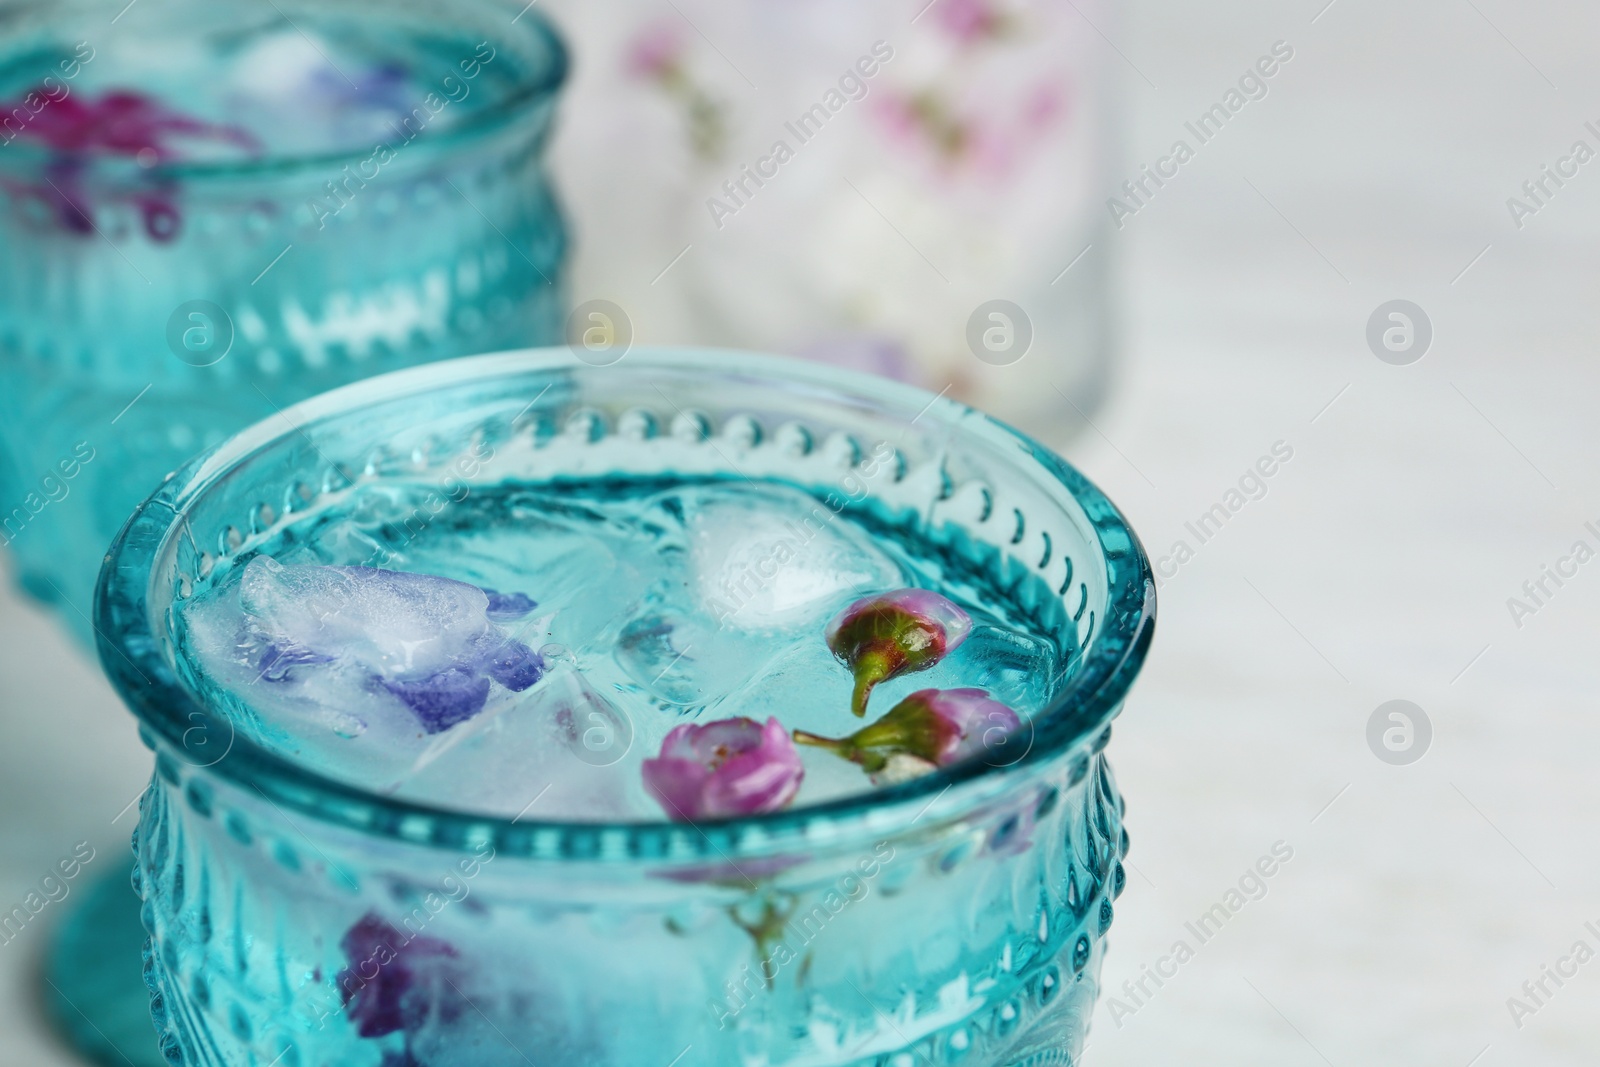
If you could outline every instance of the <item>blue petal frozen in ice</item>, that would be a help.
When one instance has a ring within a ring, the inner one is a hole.
[[[489,600],[487,614],[490,619],[497,622],[510,621],[525,617],[537,607],[537,602],[521,592],[503,593],[492,589],[484,588]]]
[[[265,681],[319,689],[337,675],[358,679],[368,690],[392,694],[408,707],[429,734],[441,733],[484,710],[494,681],[516,693],[538,683],[546,668],[541,658],[521,642],[507,635],[497,623],[528,616],[538,605],[524,592],[504,593],[438,575],[395,571],[379,568],[286,564],[261,556],[248,563],[240,584],[240,606],[244,614],[237,641],[239,650]],[[325,678],[312,669],[321,667],[330,672]]]
[[[543,658],[520,641],[507,640],[493,651],[486,665],[486,670],[490,678],[513,692],[521,692],[538,682],[547,667]]]
[[[336,657],[291,644],[282,645],[269,641],[257,651],[254,663],[264,681],[279,682],[289,680],[292,667],[332,663]]]
[[[483,710],[490,690],[490,679],[459,668],[451,668],[420,680],[404,680],[384,679],[381,684],[410,708],[430,735],[439,733],[471,718]]]

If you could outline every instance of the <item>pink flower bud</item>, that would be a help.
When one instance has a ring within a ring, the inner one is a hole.
[[[879,774],[896,755],[911,756],[938,766],[947,766],[987,750],[1020,727],[1020,719],[1010,707],[991,698],[984,689],[962,688],[949,690],[925,689],[909,695],[880,719],[845,738],[835,740],[796,730],[793,738],[801,743],[822,747],[861,765],[868,773]]]
[[[838,615],[826,629],[826,640],[833,653],[854,672],[855,680],[852,708],[855,715],[863,718],[872,688],[879,683],[902,674],[931,668],[966,639],[972,624],[968,615],[948,599],[928,589],[903,589],[858,600]]]

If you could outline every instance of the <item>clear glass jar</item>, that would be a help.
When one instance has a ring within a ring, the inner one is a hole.
[[[515,20],[492,0],[445,4],[428,0],[279,0],[268,5],[150,0],[108,13],[103,3],[8,4],[0,18],[0,308],[0,545],[9,546],[22,588],[60,606],[62,619],[87,641],[93,579],[106,546],[139,500],[188,456],[305,397],[377,373],[438,358],[559,341],[565,309],[561,286],[566,234],[544,169],[543,149],[568,61],[562,44],[536,12]]]
[[[634,0],[603,5],[553,0],[549,10],[585,56],[567,98],[567,121],[552,146],[552,163],[569,194],[578,241],[574,262],[575,299],[608,298],[627,310],[641,342],[726,345],[789,353],[892,377],[962,400],[1056,443],[1081,426],[1106,389],[1113,351],[1112,230],[1104,199],[1114,161],[1115,56],[1099,33],[1114,33],[1117,6],[1100,0],[822,0],[804,5],[775,0],[683,0],[670,7]]]
[[[1153,635],[1154,583],[1143,550],[1114,507],[1077,472],[1040,446],[962,405],[904,386],[812,364],[727,352],[634,350],[616,367],[581,364],[564,348],[421,367],[341,389],[290,410],[290,423],[265,422],[184,467],[138,510],[109,553],[95,607],[103,663],[157,757],[136,840],[152,1004],[171,1063],[607,1067],[679,1060],[710,1066],[965,1063],[980,1067],[1076,1062],[1096,994],[1105,933],[1124,882],[1122,804],[1104,756],[1111,726]],[[203,702],[177,645],[182,602],[222,582],[287,528],[358,486],[461,480],[470,487],[691,474],[769,478],[819,494],[867,463],[880,460],[862,502],[940,552],[946,562],[1076,650],[1043,709],[1003,760],[979,755],[909,782],[809,807],[702,824],[561,822],[486,817],[378,795],[306,770],[222,702]]]

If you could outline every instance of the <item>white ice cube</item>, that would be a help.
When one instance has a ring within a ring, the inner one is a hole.
[[[854,596],[895,586],[902,581],[899,567],[864,535],[842,522],[828,505],[796,489],[743,487],[735,492],[706,492],[687,516],[694,587],[704,611],[719,624],[749,630],[786,630],[821,623]]]
[[[413,575],[369,568],[284,565],[260,555],[247,564],[240,585],[241,606],[258,629],[278,646],[335,654],[363,664],[384,675],[433,673],[458,663],[485,631],[489,596],[479,587],[430,575]]]

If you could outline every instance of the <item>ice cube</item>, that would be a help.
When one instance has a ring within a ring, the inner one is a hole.
[[[636,684],[659,702],[680,707],[686,715],[712,704],[745,683],[760,665],[761,646],[737,631],[724,631],[703,619],[671,610],[648,610],[625,625],[616,645],[615,659]]]
[[[579,649],[599,639],[609,640],[625,617],[642,584],[629,563],[592,531],[601,527],[603,520],[595,517],[585,528],[561,518],[559,505],[533,493],[523,493],[507,506],[509,522],[469,529],[452,529],[447,537],[421,536],[406,546],[407,569],[449,574],[490,591],[488,609],[491,620],[498,621],[508,612],[520,611],[525,618],[507,624],[510,633],[535,646],[552,640]],[[537,605],[516,600],[520,588],[537,598]]]
[[[247,564],[240,585],[240,602],[251,628],[263,640],[263,653],[277,662],[286,656],[311,662],[341,657],[368,665],[383,676],[425,676],[449,669],[461,661],[486,630],[489,597],[481,588],[446,578],[370,568],[283,564],[259,555]]]
[[[1068,661],[1052,642],[978,617],[966,641],[931,670],[900,679],[882,694],[896,701],[915,689],[975,687],[986,689],[993,698],[1015,709],[1035,709],[1048,706],[1063,680]]]
[[[553,713],[557,739],[577,761],[594,767],[609,767],[622,761],[633,748],[635,733],[632,719],[617,705],[605,699],[564,655],[561,669],[552,679],[542,703]]]
[[[702,610],[721,626],[763,631],[803,628],[821,622],[854,597],[875,590],[893,588],[905,580],[898,565],[858,530],[841,520],[829,506],[798,490],[767,486],[741,486],[736,490],[703,490],[686,511],[694,589]]]
[[[237,584],[192,601],[185,610],[189,646],[202,673],[234,700],[244,702],[298,751],[317,747],[319,728],[345,738],[362,737],[377,770],[399,772],[432,750],[431,743],[417,744],[417,736],[445,733],[485,711],[494,692],[522,692],[537,683],[545,668],[541,658],[490,620],[490,611],[507,618],[533,606],[526,594],[491,594],[478,587],[438,576],[362,568],[286,565],[261,555],[248,562]]]
[[[239,606],[237,583],[221,592],[189,602],[184,611],[186,656],[201,672],[195,682],[208,704],[231,716],[237,730],[311,770],[380,791],[408,772],[435,742],[405,705],[390,693],[373,690],[371,673],[366,668],[333,659],[312,664],[295,662],[270,675],[259,667],[260,655],[241,625],[246,617]]]
[[[332,734],[342,737],[357,737],[367,729],[366,721],[346,708],[345,690],[351,689],[358,700],[363,696],[365,678],[350,688],[341,672],[326,671],[324,699],[314,699],[297,684],[308,666],[329,666],[334,658],[308,649],[273,643],[270,638],[247,630],[236,584],[188,602],[183,609],[185,661],[199,668],[197,683],[202,689],[218,691],[211,698],[225,709],[251,708],[261,714],[244,713],[243,720],[265,729],[271,739],[280,740],[279,734]]]
[[[525,815],[531,819],[565,818],[591,820],[648,818],[653,813],[638,781],[637,759],[625,759],[643,739],[637,737],[633,719],[591,685],[568,656],[555,654],[547,677],[536,689],[510,699],[500,710],[473,723],[465,739],[435,754],[397,785],[396,794],[410,799],[513,818]]]

